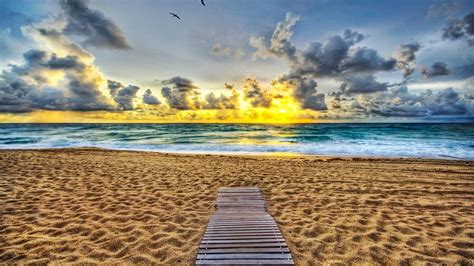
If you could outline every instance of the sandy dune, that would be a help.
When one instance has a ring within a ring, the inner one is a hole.
[[[411,263],[418,262],[474,264],[474,162],[430,160],[382,159],[294,158],[185,155],[100,150],[96,149],[73,149],[67,150],[19,151],[0,151],[0,263],[54,263],[118,263],[192,264],[202,235],[212,211],[217,189],[222,186],[260,186],[269,204],[269,210],[281,228],[298,265],[325,263]]]

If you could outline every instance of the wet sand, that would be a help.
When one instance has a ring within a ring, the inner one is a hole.
[[[220,186],[260,186],[269,206],[269,211],[275,218],[298,265],[325,263],[423,263],[474,264],[474,161],[407,159],[302,157],[186,155],[92,149],[63,149],[65,150],[0,151],[0,263],[101,263],[192,264],[204,230],[212,212],[217,190]]]

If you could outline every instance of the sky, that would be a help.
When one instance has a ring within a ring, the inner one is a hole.
[[[271,123],[356,122],[474,122],[474,1],[447,1],[237,0],[205,0],[205,6],[198,0],[1,0],[0,8],[0,122],[128,122]],[[179,20],[168,13],[178,14]]]

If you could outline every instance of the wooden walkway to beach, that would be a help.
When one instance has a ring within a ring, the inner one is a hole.
[[[276,265],[294,265],[293,259],[285,241],[277,225],[274,220],[266,211],[265,201],[258,187],[224,187],[219,189],[216,203],[217,211],[212,215],[200,246],[196,261],[196,265],[223,264],[228,264],[237,265],[241,264]]]

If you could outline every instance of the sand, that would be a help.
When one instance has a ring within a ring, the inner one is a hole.
[[[90,149],[65,149],[67,150],[0,151],[0,263],[115,263],[192,264],[201,238],[212,212],[217,189],[222,186],[260,186],[269,206],[269,210],[279,225],[297,264],[302,265],[325,263],[378,263],[387,264],[410,263],[474,263],[474,161],[403,159],[296,157],[193,155],[182,155]]]

